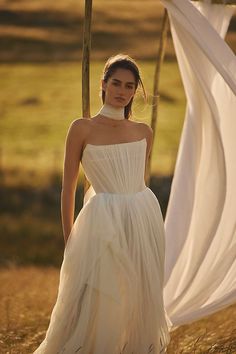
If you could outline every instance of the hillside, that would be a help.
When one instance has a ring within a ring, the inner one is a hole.
[[[34,0],[2,0],[0,7],[0,62],[19,62],[31,61],[35,62],[56,61],[72,61],[81,59],[82,48],[84,0],[60,0],[53,2]],[[139,59],[154,59],[156,55],[163,11],[163,7],[159,1],[155,0],[115,0],[111,1],[103,0],[94,0],[93,4],[92,43],[92,60],[100,60],[118,52],[126,52]],[[232,48],[236,51],[236,16],[234,16],[226,39]],[[166,51],[168,60],[175,58],[172,43],[169,37]]]

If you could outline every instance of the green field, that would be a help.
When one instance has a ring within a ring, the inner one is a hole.
[[[1,170],[17,169],[39,173],[61,172],[65,137],[70,122],[76,118],[81,117],[81,65],[74,63],[59,63],[57,64],[30,64],[0,65],[0,71],[1,81],[3,89],[0,94],[1,119],[0,124],[0,138]],[[157,134],[155,138],[152,168],[152,173],[165,175],[172,173],[179,141],[185,110],[185,100],[181,81],[176,63],[164,63],[161,79],[159,116]],[[146,88],[149,94],[149,101],[145,103],[139,92],[137,95],[134,108],[134,119],[150,123],[151,111],[151,103],[153,80],[153,74],[155,63],[142,61],[140,63]],[[91,62],[91,112],[93,116],[102,104],[99,95],[101,74],[103,63],[99,62]]]

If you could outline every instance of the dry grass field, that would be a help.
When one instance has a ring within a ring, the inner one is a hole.
[[[1,282],[0,295],[1,299],[0,306],[0,354],[28,354],[33,352],[42,340],[49,322],[50,314],[54,303],[56,299],[59,276],[59,270],[55,268],[37,268],[33,267],[23,268],[13,268],[0,270],[0,284]],[[171,342],[168,350],[168,354],[221,354],[225,353],[230,354],[236,353],[236,306],[231,306],[224,310],[197,322],[180,327],[171,334]]]

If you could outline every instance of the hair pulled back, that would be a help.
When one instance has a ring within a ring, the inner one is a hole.
[[[135,81],[135,92],[138,87],[141,87],[143,94],[143,95],[146,99],[146,94],[144,86],[140,75],[140,71],[134,59],[133,59],[127,55],[123,54],[120,54],[113,56],[108,59],[104,67],[102,80],[103,79],[106,83],[110,77],[115,73],[117,69],[123,69],[131,71],[133,73]],[[129,105],[125,106],[124,113],[126,119],[130,119],[129,118],[132,114],[132,109],[133,97],[128,104]],[[105,99],[105,92],[106,91],[102,90],[102,101],[104,105]]]

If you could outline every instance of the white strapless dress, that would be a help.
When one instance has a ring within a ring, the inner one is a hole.
[[[57,300],[51,315],[50,323],[44,340],[34,354],[141,354],[152,353],[159,354],[167,345],[169,341],[168,320],[163,305],[163,288],[165,244],[163,219],[157,198],[144,182],[146,146],[146,138],[138,141],[108,145],[97,145],[87,144],[83,152],[82,163],[86,175],[91,184],[90,195],[76,219],[66,246],[60,274],[60,281]]]

